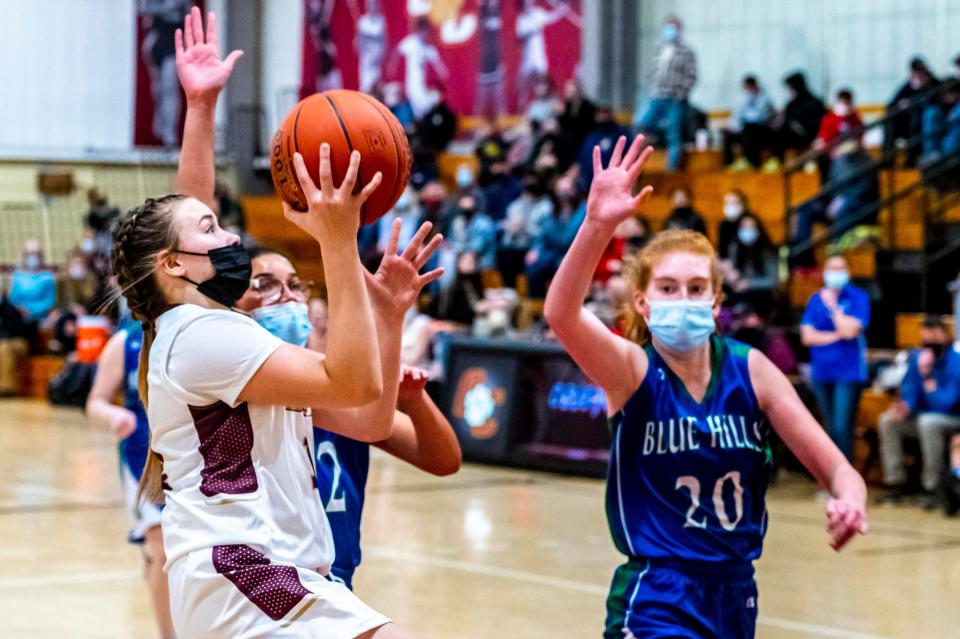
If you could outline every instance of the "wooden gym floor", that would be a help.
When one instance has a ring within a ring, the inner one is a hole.
[[[354,583],[360,596],[425,639],[540,639],[600,637],[608,581],[619,559],[608,536],[602,506],[603,482],[468,465],[456,476],[445,479],[430,478],[382,454],[374,454],[363,527],[364,562]],[[35,400],[2,400],[0,410],[0,637],[142,638],[155,636],[138,550],[125,542],[126,528],[119,489],[115,444],[109,435],[91,430],[79,410],[57,409]],[[757,636],[766,639],[832,638],[836,639],[960,637],[960,523],[910,507],[872,508],[872,533],[838,556],[829,549],[823,529],[822,505],[814,500],[814,485],[799,477],[785,477],[770,493],[771,524],[764,557],[758,564],[760,618]]]

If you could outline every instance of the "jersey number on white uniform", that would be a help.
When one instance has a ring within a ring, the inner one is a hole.
[[[734,530],[743,516],[743,492],[741,484],[741,476],[739,471],[731,471],[716,481],[713,493],[713,504],[718,519],[723,529],[729,531]],[[703,529],[707,528],[707,520],[705,515],[698,522],[695,515],[700,506],[700,483],[698,479],[692,476],[681,476],[676,480],[675,489],[685,488],[689,491],[691,499],[691,505],[687,512],[684,527],[691,527]],[[728,479],[732,481],[736,517],[732,522],[727,514],[723,498],[723,488]]]
[[[318,463],[322,463],[321,458],[325,455],[329,456],[332,461],[333,473],[331,491],[329,500],[325,503],[325,510],[327,513],[346,512],[346,502],[345,495],[341,494],[338,498],[337,494],[340,490],[341,467],[339,461],[336,449],[333,443],[329,441],[324,441],[319,443],[317,447],[316,458]]]

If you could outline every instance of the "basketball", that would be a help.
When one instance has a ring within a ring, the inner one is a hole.
[[[379,170],[384,180],[361,209],[361,225],[368,224],[380,218],[393,208],[410,178],[411,152],[404,130],[395,116],[375,98],[361,92],[349,90],[331,90],[306,97],[291,110],[274,135],[271,147],[271,175],[278,194],[298,211],[307,211],[307,202],[297,180],[293,159],[295,151],[302,154],[311,178],[319,185],[319,148],[324,141],[330,145],[331,166],[335,185],[339,185],[345,177],[352,150],[360,151],[361,160],[356,189],[360,190]]]

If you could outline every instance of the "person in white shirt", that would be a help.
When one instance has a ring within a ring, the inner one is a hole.
[[[343,184],[334,188],[328,144],[320,149],[320,187],[309,177],[302,156],[295,155],[296,174],[310,205],[304,214],[284,204],[285,216],[318,241],[323,252],[330,308],[330,324],[326,355],[287,344],[232,307],[250,285],[251,263],[237,236],[221,229],[213,212],[213,181],[197,176],[213,173],[213,102],[186,115],[184,153],[192,160],[178,168],[178,188],[197,197],[176,194],[149,200],[120,217],[114,229],[113,261],[118,283],[134,318],[144,325],[138,387],[152,428],[150,450],[141,481],[142,496],[165,504],[161,520],[174,628],[180,637],[323,637],[392,639],[410,636],[327,576],[334,557],[330,530],[317,493],[310,440],[313,426],[302,407],[347,408],[377,401],[383,390],[378,340],[356,245],[360,207],[383,180],[379,172],[361,191],[354,193],[361,157],[354,151]],[[195,9],[177,38],[177,57],[197,60],[193,76],[181,68],[181,81],[188,95],[200,94],[229,76],[229,64],[220,61],[215,26],[204,35],[199,11]],[[389,425],[337,424],[343,434],[366,442],[389,437]],[[211,187],[202,193],[190,190],[201,182]]]

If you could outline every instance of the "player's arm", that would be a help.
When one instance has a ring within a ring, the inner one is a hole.
[[[85,413],[93,424],[111,432],[119,439],[124,439],[135,431],[136,417],[130,410],[114,404],[114,399],[123,385],[125,370],[125,331],[119,331],[108,340],[98,360],[97,371],[85,407]]]
[[[646,355],[640,346],[614,334],[593,314],[583,307],[596,267],[618,224],[633,214],[652,192],[652,187],[644,187],[636,197],[631,191],[653,147],[642,149],[644,137],[638,135],[624,157],[626,138],[621,137],[615,146],[609,166],[605,169],[601,165],[599,146],[593,151],[594,175],[588,199],[586,218],[569,250],[565,256],[547,293],[544,310],[545,318],[567,351],[588,377],[605,391],[611,411],[619,410],[643,380],[647,365]]]
[[[206,35],[204,31],[200,11],[196,6],[185,18],[183,30],[177,29],[175,37],[176,63],[179,77],[186,96],[186,111],[181,152],[177,175],[177,191],[182,194],[195,197],[208,206],[214,208],[215,168],[215,129],[214,118],[217,100],[232,71],[234,63],[243,53],[239,50],[232,51],[224,60],[220,59],[216,18],[213,12],[208,13]]]
[[[462,461],[462,452],[453,427],[426,392],[425,387],[427,376],[424,370],[409,368],[404,370],[404,376],[400,388],[392,433],[389,439],[375,443],[379,448],[426,472],[439,476],[446,476],[458,471]]]
[[[769,419],[775,431],[793,453],[833,497],[827,504],[827,527],[833,549],[839,550],[857,534],[865,534],[869,528],[866,510],[867,491],[863,478],[856,472],[802,402],[788,379],[759,350],[751,349],[748,361],[751,380],[761,409]]]

